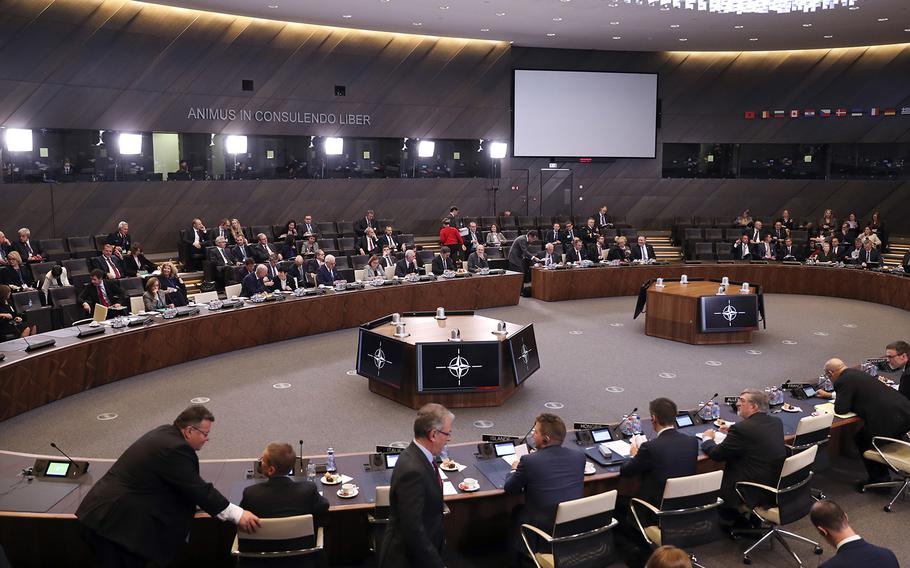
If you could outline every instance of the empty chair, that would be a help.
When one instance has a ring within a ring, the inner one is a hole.
[[[218,293],[215,291],[211,291],[209,292],[203,292],[191,295],[189,299],[197,304],[206,304],[213,300],[218,300]]]
[[[355,237],[342,237],[337,239],[338,245],[338,249],[348,252],[355,250]]]
[[[93,241],[97,250],[101,251],[106,243],[108,236],[107,234],[100,234],[93,237]],[[122,252],[127,252],[126,250]]]
[[[795,229],[791,231],[790,236],[792,239],[794,244],[806,244],[808,241],[808,230],[802,229]]]
[[[323,546],[323,528],[316,529],[312,514],[279,518],[262,518],[260,527],[255,533],[249,534],[238,532],[231,547],[231,554],[239,559],[242,567],[244,559],[296,558],[294,565],[302,567],[321,566],[324,561]]]
[[[894,503],[910,486],[910,445],[908,441],[879,436],[875,436],[872,441],[873,448],[864,452],[863,458],[885,464],[901,478],[899,480],[864,485],[862,489],[863,493],[870,488],[876,488],[899,487],[899,489],[889,504],[884,506],[885,512],[891,512]]]
[[[89,236],[80,236],[78,237],[68,237],[67,240],[68,247],[71,254],[74,258],[88,258],[100,255],[94,243],[93,237]]]
[[[719,241],[723,240],[723,229],[719,228],[706,228],[704,232],[704,236],[705,240],[710,241]]]
[[[68,276],[72,283],[72,276],[78,275],[89,274],[90,270],[89,262],[87,258],[75,258],[62,261],[63,267],[66,268]]]
[[[800,535],[780,529],[780,527],[797,521],[808,515],[814,502],[809,485],[812,475],[811,467],[815,459],[818,447],[814,445],[808,449],[789,457],[785,460],[776,488],[753,482],[741,481],[736,483],[736,491],[745,504],[750,502],[742,492],[745,488],[762,490],[773,497],[774,504],[768,507],[752,506],[751,510],[760,520],[771,526],[766,533],[743,553],[743,561],[747,564],[751,563],[750,553],[763,542],[773,537],[779,541],[801,567],[802,562],[791,548],[785,537],[813,545],[815,554],[821,554],[822,550],[818,543]]]
[[[733,260],[732,250],[730,246],[726,246],[722,243],[719,243],[719,246],[716,251],[716,256],[715,254],[717,260]]]
[[[517,216],[517,224],[520,228],[525,230],[533,228],[536,229],[537,225],[534,217],[526,216]]]
[[[490,225],[494,224],[499,225],[498,219],[497,217],[483,216],[479,218],[480,220],[481,229],[485,231],[489,229]]]
[[[502,248],[489,247],[491,248],[485,248],[486,256],[491,259],[500,259],[504,258]]]
[[[376,486],[376,497],[374,510],[367,517],[370,528],[370,535],[371,549],[377,558],[380,556],[382,542],[389,522],[390,504],[390,486]]]
[[[142,296],[144,292],[144,288],[142,278],[138,277],[128,277],[118,280],[118,282],[125,295],[129,297]]]
[[[336,223],[338,232],[341,236],[352,237],[356,236],[356,233],[354,229],[354,223],[347,221],[341,221]]]
[[[250,227],[252,234],[252,238],[251,240],[253,243],[258,242],[258,236],[260,233],[266,235],[270,243],[272,240],[272,229],[270,225],[255,225]]]
[[[820,414],[816,416],[806,416],[801,418],[797,426],[795,436],[791,443],[787,445],[788,452],[792,455],[799,452],[804,451],[814,446],[821,448],[827,445],[830,438],[830,432],[834,417],[834,414]],[[827,452],[819,451],[816,456],[813,470],[818,471],[827,466]],[[813,496],[817,499],[825,499],[824,495],[819,490],[812,490]]]
[[[142,296],[129,296],[130,314],[136,314],[145,311],[144,300]]]
[[[521,525],[521,537],[530,556],[537,568],[549,567],[558,568],[563,566],[584,567],[601,567],[610,565],[615,560],[615,551],[612,530],[619,523],[613,516],[617,494],[615,490],[558,504],[552,535],[534,526],[527,524]],[[542,542],[540,547],[533,547],[531,542]]]
[[[426,264],[431,263],[435,255],[434,251],[426,250],[417,251],[417,256],[418,264],[422,265]]]
[[[351,257],[351,266],[356,270],[363,269],[367,266],[370,255],[355,255]],[[357,279],[362,279],[361,277]]]
[[[70,283],[75,287],[77,295],[81,294],[82,291],[85,285],[89,283],[91,278],[88,273],[84,273],[80,274],[75,274],[69,276]]]
[[[334,238],[320,238],[316,241],[320,249],[329,250],[337,250],[338,246]]]
[[[694,257],[697,260],[714,260],[715,256],[714,251],[714,242],[699,242],[695,244]]]
[[[519,232],[517,230],[511,229],[513,230],[506,230],[502,231],[504,237],[509,241],[511,241],[518,237]]]
[[[601,233],[605,238],[605,240],[608,246],[612,243],[614,239],[618,234],[617,229],[613,228],[607,228],[601,229]]]
[[[65,287],[52,288],[49,292],[50,302],[54,307],[56,312],[57,324],[60,327],[69,327],[76,321],[82,319],[86,314],[78,302],[76,288],[72,286],[63,286]]]
[[[39,333],[50,331],[54,328],[53,308],[49,306],[42,306],[40,294],[37,290],[32,290],[14,293],[11,296],[11,303],[14,310],[19,313],[24,315],[23,319],[29,326],[34,325]]]
[[[740,239],[743,232],[742,228],[736,227],[729,228],[724,228],[724,240],[731,243],[736,240]]]
[[[685,228],[683,237],[685,241],[694,241],[703,239],[702,229],[694,227]]]
[[[545,229],[551,228],[553,223],[553,218],[549,216],[539,216],[535,218],[535,223],[538,227],[542,227]]]
[[[397,242],[406,244],[408,249],[412,249],[415,248],[415,239],[413,234],[407,233],[403,233],[398,235]]]
[[[52,239],[43,239],[39,242],[44,251],[44,256],[49,260],[61,260],[70,258],[70,254],[65,247],[64,240],[57,238]]]
[[[378,234],[384,233],[385,227],[390,226],[395,227],[395,219],[378,219],[378,223],[379,229]]]
[[[346,256],[343,255],[336,257],[336,268],[341,269],[347,269],[351,268],[350,259]]]
[[[323,238],[333,238],[339,235],[336,226],[334,222],[317,222],[316,226],[319,236]]]
[[[634,228],[624,228],[619,230],[622,235],[627,237],[629,243],[632,244],[637,240],[638,236],[638,230]]]
[[[723,471],[712,472],[668,479],[659,505],[636,498],[631,499],[630,506],[637,527],[645,541],[653,548],[665,545],[672,545],[687,550],[692,547],[718,540],[722,535],[718,508],[724,501],[719,497],[723,476]]]
[[[242,284],[233,284],[225,287],[225,294],[228,299],[236,297],[240,295],[242,288]]]

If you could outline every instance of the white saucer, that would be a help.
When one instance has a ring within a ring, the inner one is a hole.
[[[713,421],[714,425],[719,428],[723,425],[727,426],[731,426],[736,423],[735,422],[729,421],[723,421],[721,424],[720,419]]]
[[[469,493],[478,491],[480,488],[479,484],[475,487],[471,489],[468,489],[460,483],[458,485],[458,489],[464,492],[465,492]]]
[[[788,409],[783,406],[781,406],[781,410],[784,412],[792,413],[796,413],[801,411],[799,407],[792,407]]]
[[[593,465],[590,467],[585,467],[584,471],[584,475],[592,475],[596,473],[596,469]]]
[[[359,493],[359,489],[355,489],[354,492],[346,495],[343,494],[341,489],[335,492],[337,496],[343,499],[348,499],[356,497]]]
[[[458,464],[456,463],[449,467],[442,465],[438,466],[443,470],[449,472],[457,472],[458,470]]]
[[[337,485],[342,483],[342,479],[340,475],[338,476],[337,477],[337,481],[333,482],[330,482],[326,481],[325,477],[320,478],[321,483],[325,485]]]

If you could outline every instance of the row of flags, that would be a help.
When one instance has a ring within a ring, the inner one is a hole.
[[[743,116],[746,120],[778,118],[813,118],[818,117],[825,118],[836,117],[840,118],[849,117],[862,117],[866,116],[875,117],[881,116],[890,117],[901,115],[910,115],[910,106],[896,108],[888,108],[872,107],[868,109],[862,108],[841,108],[807,109],[781,110],[745,111]]]

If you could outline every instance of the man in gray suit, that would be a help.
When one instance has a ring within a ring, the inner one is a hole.
[[[528,231],[527,234],[518,236],[513,242],[510,249],[508,257],[510,270],[524,273],[528,276],[528,263],[531,259],[531,255],[528,250],[529,244],[534,242],[537,238],[536,231]]]

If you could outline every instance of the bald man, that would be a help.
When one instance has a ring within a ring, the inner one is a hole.
[[[843,361],[837,358],[831,358],[825,364],[825,376],[831,379],[835,395],[835,413],[840,414],[854,412],[864,421],[864,425],[856,434],[855,441],[857,448],[862,452],[872,447],[872,439],[876,436],[900,438],[910,429],[910,400],[872,376],[860,370],[848,368]],[[889,468],[884,464],[863,459],[869,477],[865,483],[882,483],[890,480]],[[831,394],[821,390],[821,396],[831,398]]]

